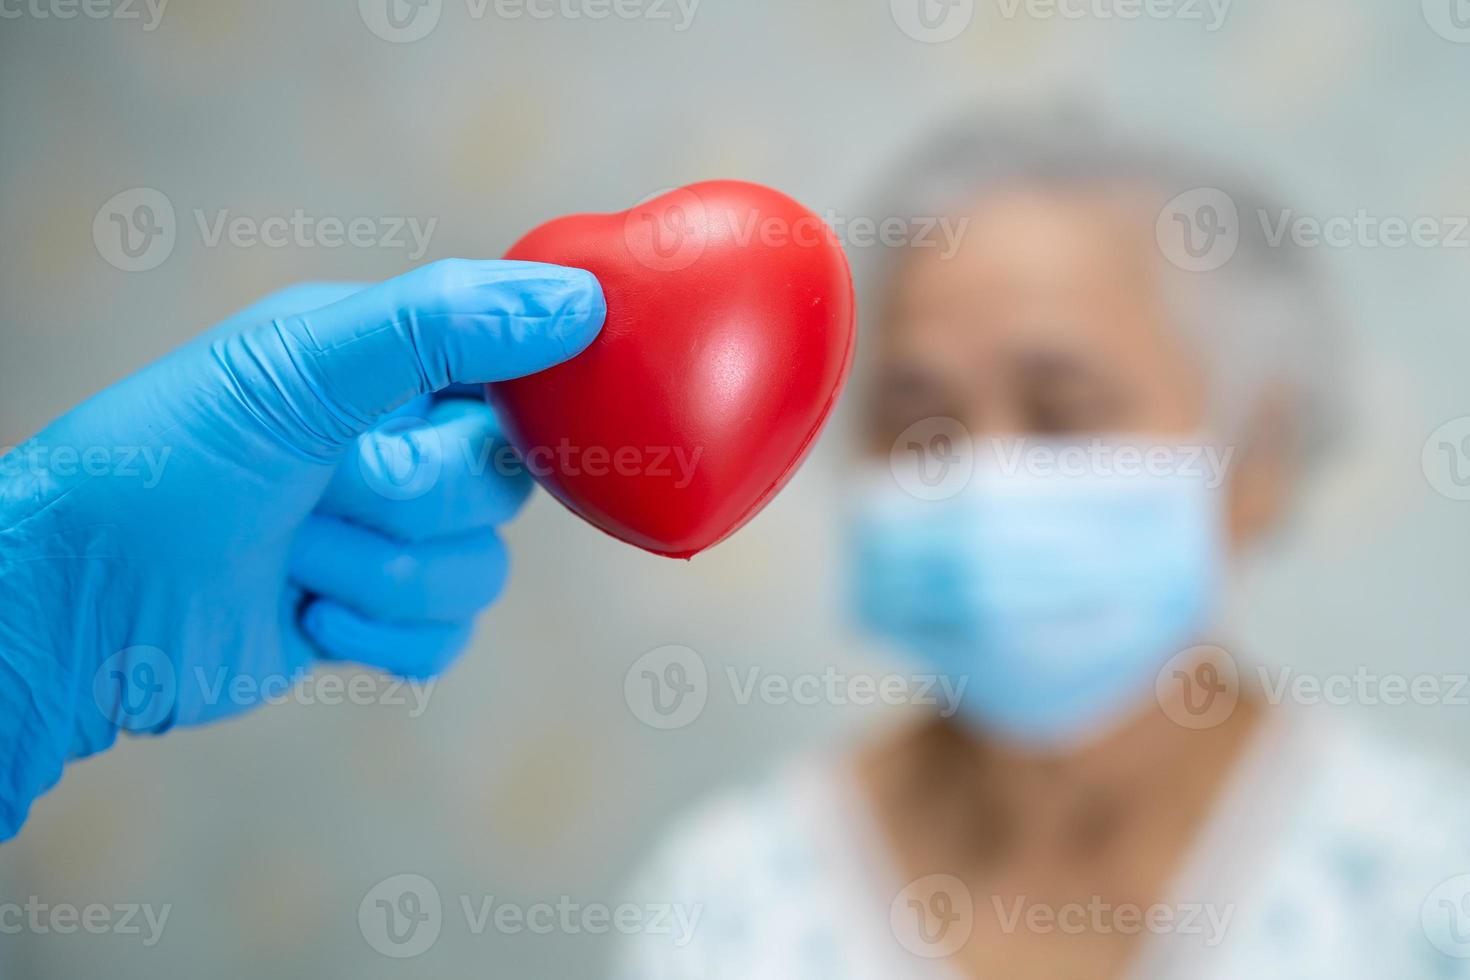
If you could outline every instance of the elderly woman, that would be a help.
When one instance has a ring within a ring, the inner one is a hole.
[[[884,213],[953,220],[965,230],[957,252],[909,246],[884,257],[865,395],[866,461],[852,520],[854,604],[861,622],[961,695],[955,709],[926,713],[845,752],[798,760],[757,790],[722,800],[683,821],[630,896],[700,915],[694,935],[639,934],[624,949],[627,978],[849,978],[1434,977],[1470,975],[1470,847],[1470,804],[1457,772],[1263,703],[1222,647],[1217,607],[1231,558],[1266,535],[1284,514],[1299,476],[1329,442],[1340,415],[1333,324],[1306,256],[1262,234],[1249,190],[1173,155],[1138,150],[1078,126],[966,120],[900,168],[900,202]]]

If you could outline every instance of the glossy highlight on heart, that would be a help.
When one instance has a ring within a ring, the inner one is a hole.
[[[779,191],[741,181],[710,181],[676,189],[620,213],[563,216],[531,231],[508,251],[505,258],[553,263],[590,270],[602,284],[609,311],[603,331],[586,351],[564,363],[525,378],[488,385],[487,392],[509,440],[536,479],[567,507],[607,533],[656,554],[687,559],[723,540],[752,519],[786,484],[811,448],[836,402],[851,366],[855,343],[855,304],[850,270],[836,235],[818,216]]]

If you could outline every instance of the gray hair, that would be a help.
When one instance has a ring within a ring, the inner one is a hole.
[[[1238,247],[1222,266],[1193,272],[1172,261],[1160,239],[1160,275],[1176,326],[1196,353],[1208,380],[1208,420],[1225,438],[1240,438],[1267,392],[1285,398],[1293,437],[1304,459],[1315,459],[1334,443],[1343,427],[1344,337],[1316,261],[1288,236],[1270,236],[1258,215],[1270,215],[1278,223],[1283,210],[1250,183],[1191,154],[1130,139],[1092,119],[1072,113],[1001,115],[969,113],[923,142],[891,175],[882,214],[912,219],[963,213],[991,190],[1013,184],[1136,188],[1156,207],[1161,225],[1177,217],[1167,210],[1178,201],[1229,200],[1238,212]]]

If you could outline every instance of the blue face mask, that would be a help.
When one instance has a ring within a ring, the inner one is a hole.
[[[1034,746],[1062,747],[1104,733],[1152,694],[1156,673],[1170,657],[1193,643],[1208,624],[1221,566],[1221,494],[1208,474],[1180,466],[1034,476],[998,466],[982,454],[969,484],[947,500],[924,500],[908,494],[886,467],[864,488],[853,527],[853,584],[859,622],[918,657],[926,667],[966,685],[958,714],[1001,738]]]

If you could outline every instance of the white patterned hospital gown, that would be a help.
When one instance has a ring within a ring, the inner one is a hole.
[[[1470,978],[1470,784],[1459,770],[1352,730],[1308,720],[1276,721],[1256,739],[1175,885],[1175,893],[1230,914],[1222,930],[1186,929],[1181,911],[1178,927],[1145,933],[1128,980],[1237,978],[1311,980]],[[696,811],[679,824],[627,894],[631,900],[678,907],[693,929],[648,931],[627,938],[617,965],[618,980],[826,980],[958,980],[952,964],[918,942],[901,925],[903,884],[885,878],[883,850],[865,821],[845,768],[831,759],[809,758],[790,766],[752,791],[728,796]],[[981,897],[973,897],[974,915],[992,906]]]

